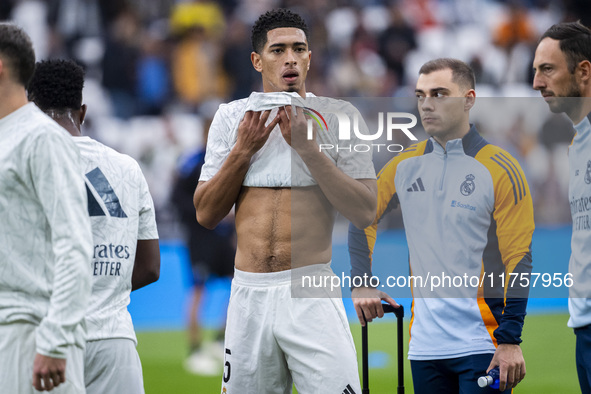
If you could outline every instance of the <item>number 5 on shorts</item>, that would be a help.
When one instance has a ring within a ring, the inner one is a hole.
[[[224,374],[223,379],[224,383],[228,383],[229,379],[230,381],[231,371],[231,367],[230,363],[227,359],[227,355],[231,355],[231,353],[230,349],[226,348],[225,350],[225,354],[226,354],[224,358],[225,360]]]

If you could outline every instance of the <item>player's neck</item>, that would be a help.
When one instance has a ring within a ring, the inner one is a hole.
[[[85,105],[82,105],[81,109],[77,110],[69,108],[53,108],[45,109],[44,112],[49,116],[60,126],[66,130],[70,134],[75,137],[81,136],[81,131],[80,126],[83,121],[85,112]]]
[[[591,94],[587,95],[577,99],[580,100],[580,105],[576,106],[573,110],[567,113],[568,117],[570,118],[574,125],[579,124],[591,111]]]
[[[55,121],[70,134],[75,137],[79,137],[82,135],[80,130],[73,120],[71,118],[67,117],[61,117],[59,118],[54,118]]]
[[[59,124],[74,137],[78,137],[82,136],[82,135],[79,129],[73,125],[71,124],[68,125],[68,127],[63,126],[65,125]]]
[[[10,85],[6,86],[2,86],[0,89],[0,97],[3,97],[0,101],[0,119],[1,119],[17,110],[27,104],[28,102],[27,96],[24,87],[17,85]]]
[[[301,97],[305,99],[306,97],[306,93],[305,88],[302,88],[301,90],[297,92]]]
[[[446,145],[449,141],[462,138],[469,133],[470,129],[470,125],[471,124],[467,123],[453,131],[440,136],[433,136],[433,139],[440,145],[441,145],[444,150],[446,149]]]

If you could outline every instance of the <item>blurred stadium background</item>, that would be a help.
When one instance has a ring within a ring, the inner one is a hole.
[[[531,88],[531,65],[537,37],[554,22],[579,20],[591,26],[591,3],[587,0],[368,0],[236,0],[208,1],[146,0],[0,0],[0,20],[14,20],[32,36],[38,59],[70,57],[84,65],[88,74],[83,98],[89,109],[83,132],[137,159],[146,175],[155,203],[162,247],[162,273],[159,282],[133,293],[130,309],[139,333],[139,350],[143,361],[147,393],[219,393],[220,379],[190,375],[181,368],[187,354],[186,341],[183,331],[190,287],[188,256],[181,227],[170,199],[180,161],[202,146],[202,130],[207,127],[219,103],[243,97],[260,88],[260,78],[250,64],[250,28],[260,13],[272,8],[288,7],[302,14],[310,27],[311,66],[306,89],[320,96],[405,98],[412,97],[418,69],[423,62],[438,57],[457,57],[471,64],[477,73],[477,97],[489,97],[472,112],[485,137],[510,151],[523,165],[534,197],[536,224],[533,247],[535,272],[567,272],[570,230],[570,213],[567,198],[567,147],[573,132],[564,117],[551,115]],[[574,359],[574,335],[566,326],[566,293],[560,292],[532,299],[524,332],[524,350],[529,374],[516,393],[577,393]],[[395,390],[394,326],[389,321],[372,324],[372,393],[389,393]],[[380,269],[386,274],[407,274],[405,264],[390,264],[393,254],[405,262],[407,253],[399,215],[395,213],[381,224],[383,240],[376,251],[376,260],[385,261]],[[211,330],[222,324],[224,298],[228,296],[228,282],[222,279],[210,282],[203,319]],[[349,272],[343,221],[335,228],[334,271]],[[361,334],[349,300],[345,300],[356,341]],[[392,292],[410,310],[409,294]],[[388,155],[375,155],[378,170],[388,159]],[[406,392],[413,392],[407,364]]]

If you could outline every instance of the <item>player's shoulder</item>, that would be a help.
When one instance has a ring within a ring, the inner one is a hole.
[[[421,156],[432,151],[432,142],[428,139],[411,145],[404,149],[403,151],[399,152],[397,156],[393,158],[393,161],[399,163],[403,161],[414,157]]]
[[[243,98],[241,99],[234,100],[227,103],[221,103],[218,108],[218,112],[226,116],[226,117],[236,115],[244,111],[249,98]]]
[[[35,105],[33,103],[29,103],[26,107],[22,109],[23,113],[18,126],[23,132],[27,132],[40,137],[44,135],[55,136],[61,138],[70,136],[68,132],[42,111]]]
[[[482,147],[478,152],[476,155],[479,159],[490,159],[492,156],[501,154],[503,155],[513,157],[506,150],[497,145],[490,143],[488,143]]]
[[[29,145],[38,145],[43,149],[47,149],[50,145],[52,150],[59,149],[75,149],[72,137],[67,131],[48,116],[32,103],[29,103],[22,118],[15,126],[23,139]]]
[[[311,93],[307,93],[305,103],[314,109],[326,116],[332,115],[336,113],[341,113],[347,115],[360,114],[359,109],[351,102],[343,99],[321,96],[317,96]]]
[[[214,116],[213,121],[210,127],[210,136],[216,136],[218,130],[224,130],[228,128],[232,128],[244,115],[244,112],[247,104],[248,98],[245,98],[236,100],[226,103],[221,103],[218,108]]]
[[[103,144],[102,145],[104,148],[106,154],[110,159],[118,162],[122,167],[127,169],[131,171],[135,171],[140,170],[139,162],[129,155],[119,152],[112,148]]]
[[[117,150],[89,137],[82,136],[84,137],[75,137],[74,139],[81,152],[82,156],[90,160],[102,163],[108,163],[116,166],[126,171],[135,171],[139,169],[139,164],[135,159],[128,155],[117,151]]]
[[[529,194],[527,179],[518,161],[508,152],[504,149],[498,146],[489,143],[487,146],[483,147],[475,158],[489,170],[495,190],[500,192],[505,191],[514,197],[515,205],[524,197]]]
[[[378,177],[380,177],[382,173],[389,172],[395,172],[400,163],[405,160],[423,155],[430,152],[432,148],[430,140],[425,140],[411,145],[399,153],[385,164],[383,168],[379,171]]]
[[[407,158],[419,156],[423,155],[432,151],[432,140],[427,139],[411,145],[406,148],[397,155],[401,160],[407,159]]]
[[[508,151],[494,144],[489,143],[482,147],[479,152],[475,155],[475,159],[485,166],[493,175],[507,173],[521,173],[522,171],[520,164]]]

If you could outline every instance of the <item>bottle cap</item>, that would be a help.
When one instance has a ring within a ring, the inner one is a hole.
[[[479,377],[477,381],[478,385],[482,388],[487,387],[493,383],[493,380],[491,376],[481,376],[483,377]]]

